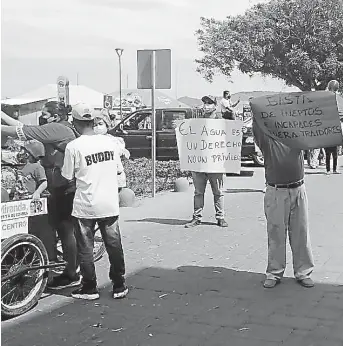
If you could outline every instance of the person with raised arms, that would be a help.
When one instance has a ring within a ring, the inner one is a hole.
[[[314,266],[309,233],[308,208],[308,203],[304,180],[304,159],[302,149],[291,148],[278,141],[273,139],[263,132],[257,123],[255,117],[253,117],[253,132],[256,143],[261,150],[264,156],[265,178],[267,186],[264,197],[264,207],[267,224],[268,248],[268,263],[266,271],[266,278],[263,284],[265,288],[272,288],[281,282],[286,266],[286,240],[288,235],[293,257],[293,269],[295,277],[298,283],[305,287],[313,287],[314,285],[311,276]]]

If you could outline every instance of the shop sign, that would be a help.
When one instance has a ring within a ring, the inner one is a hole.
[[[31,216],[47,214],[47,198],[42,198],[38,200],[25,200],[13,201],[5,203],[1,203],[1,221],[4,221],[14,219],[25,218]]]
[[[17,234],[27,234],[28,232],[28,219],[27,217],[25,218],[19,218],[11,220],[2,221],[1,224],[1,239],[9,238],[10,237]]]

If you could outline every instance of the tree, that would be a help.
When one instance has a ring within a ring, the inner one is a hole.
[[[295,86],[304,91],[325,89],[329,80],[335,79],[340,82],[341,92],[343,88],[343,0],[272,0],[266,3],[256,5],[247,10],[244,14],[233,17],[229,16],[223,21],[212,19],[201,18],[201,29],[197,30],[196,34],[200,51],[205,55],[200,59],[196,60],[198,70],[208,81],[212,82],[214,76],[217,72],[229,77],[236,66],[241,72],[251,75],[255,73],[260,73],[264,76],[271,76],[284,80],[288,86]]]

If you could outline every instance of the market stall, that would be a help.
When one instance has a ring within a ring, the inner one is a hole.
[[[4,316],[15,316],[25,312],[35,305],[45,288],[47,281],[45,269],[49,261],[49,251],[52,258],[53,254],[54,234],[49,227],[47,215],[47,197],[36,200],[32,199],[26,187],[25,177],[20,173],[23,163],[21,159],[21,142],[9,139],[2,145],[1,157],[2,161],[1,172],[1,239],[2,243],[1,250],[1,311]]]

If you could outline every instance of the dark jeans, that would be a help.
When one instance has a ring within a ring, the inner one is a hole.
[[[325,148],[326,158],[326,169],[328,173],[330,170],[330,166],[331,154],[333,158],[333,171],[336,171],[337,167],[338,155],[338,148],[336,147],[327,147],[329,148]]]
[[[75,219],[76,227],[75,226],[76,232],[78,251],[80,263],[80,267],[83,284],[91,285],[95,287],[97,283],[93,254],[95,225],[98,224],[109,257],[110,267],[109,277],[115,287],[121,287],[124,282],[125,266],[124,257],[119,226],[118,216],[113,216],[113,217],[94,219],[85,219],[77,218]]]
[[[64,259],[67,263],[65,270],[65,272],[68,276],[73,277],[76,275],[77,261],[77,247],[72,217],[73,201],[75,193],[65,193],[65,191],[61,189],[52,190],[48,200],[48,211],[50,224],[57,233],[61,241]]]

